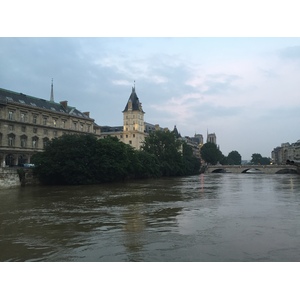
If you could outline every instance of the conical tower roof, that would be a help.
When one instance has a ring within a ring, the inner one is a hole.
[[[132,111],[139,111],[143,112],[141,105],[141,104],[138,97],[137,96],[135,89],[135,87],[132,87],[132,91],[127,103],[123,112],[129,111],[128,110],[128,103],[131,102],[132,104]]]

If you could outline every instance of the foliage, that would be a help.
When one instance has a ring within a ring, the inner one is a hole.
[[[240,165],[241,163],[241,155],[236,151],[232,151],[228,154],[227,159],[227,164],[230,165]]]
[[[32,161],[36,166],[34,170],[42,183],[47,184],[63,184],[67,185],[90,184],[123,180],[127,178],[146,178],[162,176],[169,176],[195,174],[199,171],[200,165],[198,160],[192,155],[192,151],[189,146],[181,144],[171,132],[157,132],[149,137],[146,141],[143,150],[135,150],[129,145],[123,143],[115,137],[110,137],[103,139],[97,139],[92,135],[64,135],[49,142],[44,151],[33,156]]]
[[[214,165],[221,161],[221,160],[223,157],[222,153],[214,143],[208,142],[203,145],[201,149],[201,156],[203,160],[207,163]]]
[[[64,135],[50,141],[43,153],[37,153],[32,159],[36,166],[35,171],[42,183],[49,184],[66,184],[70,185],[83,184],[88,184],[121,180],[134,175],[134,167],[131,166],[131,161],[134,156],[134,148],[121,142],[116,138],[97,139],[91,135]]]
[[[192,148],[184,142],[182,146],[183,150],[182,162],[183,164],[183,175],[192,174],[190,175],[199,173],[200,167],[201,167],[200,160],[200,159],[194,156]]]
[[[164,176],[172,176],[189,175],[198,173],[200,168],[200,161],[193,156],[193,152],[191,147],[177,139],[174,132],[166,131],[154,131],[146,138],[143,146],[142,151],[150,154],[155,156],[158,162],[161,175]]]
[[[271,159],[266,157],[262,157],[262,155],[257,153],[256,153],[252,154],[252,156],[251,163],[254,164],[259,165],[257,164],[262,165],[269,165],[271,161]]]

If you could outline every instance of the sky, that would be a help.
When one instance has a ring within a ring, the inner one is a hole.
[[[193,136],[201,133],[206,141],[207,132],[216,134],[217,142],[222,153],[226,156],[232,151],[238,151],[244,160],[250,160],[253,153],[259,153],[265,157],[271,157],[271,150],[285,142],[293,143],[300,139],[300,88],[300,37],[269,37],[215,36],[214,31],[211,35],[195,37],[170,35],[136,36],[112,34],[93,36],[76,35],[79,31],[65,31],[60,37],[56,31],[45,34],[33,30],[32,34],[18,34],[18,29],[0,37],[0,87],[6,89],[49,100],[52,77],[53,79],[55,102],[67,100],[69,105],[83,111],[90,111],[90,115],[98,125],[119,126],[123,124],[123,112],[134,84],[145,113],[145,122],[173,129],[175,125],[182,136]]]
[[[182,136],[191,136],[198,132],[206,138],[207,131],[216,133],[218,146],[224,155],[234,150],[239,152],[244,160],[249,160],[254,152],[270,158],[273,149],[284,142],[293,143],[300,139],[300,97],[300,34],[298,1],[224,0],[146,1],[122,0],[99,1],[89,0],[59,1],[15,0],[1,3],[0,33],[0,87],[49,100],[52,77],[54,82],[54,97],[56,102],[68,100],[69,104],[82,111],[90,111],[97,124],[114,126],[122,125],[122,113],[135,82],[136,91],[146,113],[144,121],[173,129],[175,124]],[[262,273],[266,290],[262,289],[261,281],[257,281],[253,292],[277,297],[294,291],[293,273],[297,274],[291,265],[280,264],[280,271],[291,275],[280,281],[281,290],[267,288],[277,280],[278,266],[270,271],[270,264],[258,265],[239,265],[238,276],[225,266],[218,264],[215,269],[210,265],[200,265],[203,272],[201,294],[218,294],[219,298],[229,291],[231,299],[238,299],[246,288],[245,284]],[[157,264],[152,272],[143,263],[138,270],[126,269],[121,283],[120,296],[130,289],[131,298],[140,299],[140,292],[144,286],[150,296],[157,297],[157,288],[149,290],[147,285],[158,274],[165,274],[163,285],[169,287],[177,283],[181,289],[173,289],[176,299],[192,292],[199,293],[198,277],[199,264],[180,273],[192,275],[187,283],[178,274],[178,266],[171,265],[157,272]],[[99,265],[93,270],[80,269],[90,281],[84,284],[76,271],[68,268],[59,268],[60,273],[68,269],[66,278],[79,279],[83,290],[69,289],[65,293],[80,296],[91,291],[99,294]],[[32,288],[26,278],[32,282],[32,264],[27,270],[31,276],[24,277],[22,294],[30,288],[31,297],[38,299],[42,290]],[[110,295],[115,286],[115,281],[105,281],[100,290]],[[232,279],[242,288],[229,289]],[[132,290],[132,277],[141,289]],[[167,288],[166,295],[170,296],[171,289]],[[13,287],[7,281],[8,291]],[[110,264],[103,274],[111,270]],[[43,281],[39,280],[39,285],[43,288]],[[221,288],[215,289],[216,281]],[[138,279],[134,274],[142,274]],[[175,273],[171,267],[176,267]],[[251,292],[248,298],[253,298]]]

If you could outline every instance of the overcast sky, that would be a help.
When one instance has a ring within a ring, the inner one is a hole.
[[[199,133],[206,139],[206,133],[216,133],[219,148],[225,156],[232,150],[238,151],[244,160],[250,160],[253,153],[259,153],[270,158],[272,149],[284,142],[293,143],[300,139],[300,38],[224,38],[200,37],[196,38],[180,37],[163,38],[139,37],[68,38],[32,37],[0,37],[0,87],[40,98],[50,99],[51,78],[54,82],[54,98],[56,102],[67,100],[69,105],[83,111],[90,111],[97,124],[114,126],[122,125],[123,120],[122,111],[125,107],[135,81],[136,91],[145,112],[145,121],[172,129],[176,126],[182,136],[192,136]]]

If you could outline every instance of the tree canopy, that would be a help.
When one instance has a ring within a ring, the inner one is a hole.
[[[266,157],[262,157],[262,155],[258,153],[256,153],[252,154],[252,156],[251,163],[256,164],[265,165],[269,165],[271,161],[271,159]]]
[[[227,164],[232,165],[240,165],[241,163],[241,155],[236,151],[232,151],[228,154],[227,159]]]
[[[208,142],[204,144],[201,149],[201,156],[203,160],[207,163],[214,165],[221,161],[223,157],[222,153],[218,148],[216,144],[209,142]]]
[[[154,156],[136,151],[132,147],[121,142],[115,137],[110,137],[103,139],[97,139],[91,135],[64,135],[50,141],[46,147],[44,152],[36,154],[32,159],[36,166],[35,170],[41,182],[47,184],[64,184],[68,185],[85,184],[89,184],[122,180],[128,178],[154,177],[160,175],[158,162]]]
[[[192,155],[192,149],[187,145],[182,143],[170,132],[161,132],[157,131],[146,138],[144,146],[142,150],[137,150],[113,137],[98,139],[92,135],[64,135],[49,142],[44,151],[33,156],[32,161],[36,166],[35,171],[41,182],[45,184],[63,184],[68,185],[89,184],[118,181],[130,178],[145,178],[163,176],[168,176],[189,175],[198,173],[200,168],[200,161]]]
[[[200,160],[193,156],[193,152],[191,147],[184,142],[177,138],[175,132],[165,131],[154,131],[146,138],[142,150],[143,151],[153,155],[157,158],[160,166],[160,171],[163,176],[170,176],[189,175],[198,173],[200,168]]]

